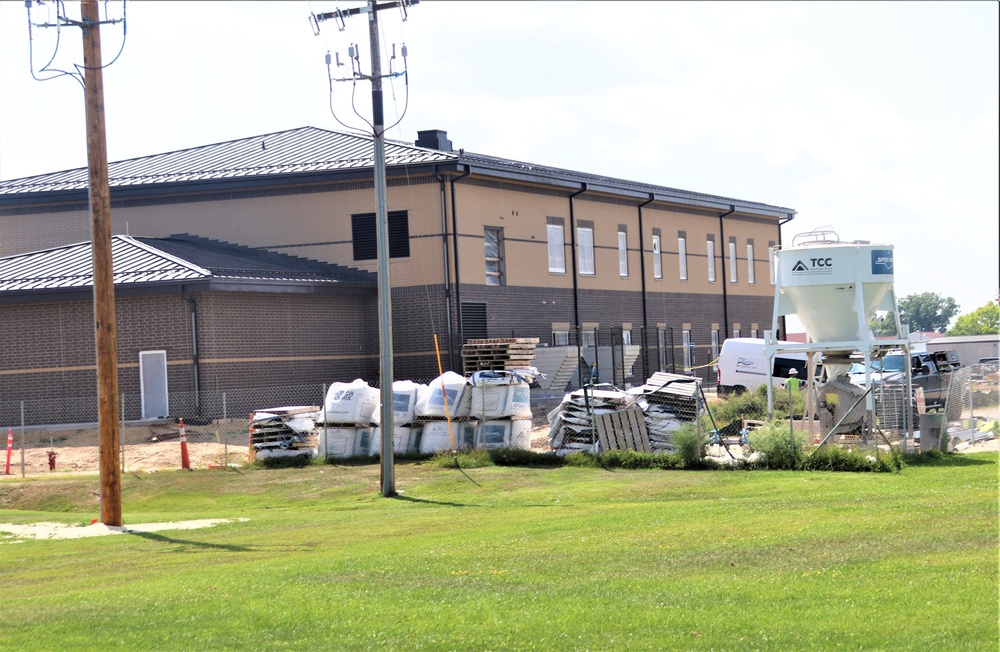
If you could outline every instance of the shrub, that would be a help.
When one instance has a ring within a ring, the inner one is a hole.
[[[492,462],[498,466],[561,466],[565,463],[562,458],[552,453],[543,453],[530,450],[514,448],[500,448],[487,451]]]
[[[805,434],[796,430],[794,434],[794,450],[787,422],[779,419],[775,419],[766,423],[749,433],[749,443],[751,448],[764,454],[765,458],[764,464],[767,468],[776,469],[796,469],[802,467],[802,463],[805,458]]]
[[[680,458],[685,468],[696,468],[700,466],[703,457],[706,440],[703,434],[699,433],[696,427],[691,424],[685,424],[671,434],[671,443]]]

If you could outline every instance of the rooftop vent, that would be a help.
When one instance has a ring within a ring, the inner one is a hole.
[[[452,141],[447,138],[447,132],[443,130],[426,130],[424,131],[418,131],[418,137],[415,143],[416,146],[446,152],[452,152]]]

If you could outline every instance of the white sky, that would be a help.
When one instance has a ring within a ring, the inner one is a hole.
[[[782,238],[828,224],[844,238],[894,245],[897,297],[928,291],[955,298],[964,314],[994,300],[1000,287],[998,171],[998,2],[447,2],[424,0],[411,8],[405,24],[397,11],[380,12],[383,48],[406,42],[410,77],[408,109],[389,138],[413,142],[419,129],[444,129],[458,149],[786,207],[798,211]],[[367,20],[351,17],[342,33],[328,20],[314,37],[306,17],[338,7],[336,2],[291,0],[283,2],[128,2],[127,42],[119,60],[104,71],[108,158],[118,160],[306,126],[341,129],[330,113],[324,56],[329,49],[345,61],[348,43],[360,43],[364,72],[370,72]],[[32,80],[24,2],[0,1],[0,179],[11,179],[87,165],[83,93],[69,76],[42,82]],[[81,62],[79,29],[65,27],[54,67],[67,69]],[[52,55],[56,29],[33,29],[36,72]],[[386,84],[386,122],[402,114],[407,92],[399,80]],[[334,105],[344,123],[362,125],[349,109],[351,83],[336,83]],[[103,27],[104,62],[112,60],[121,43],[121,26]],[[370,116],[370,83],[356,85],[359,112]],[[33,9],[34,23],[49,17],[49,3]],[[121,17],[121,2],[108,3],[112,17]],[[79,17],[79,3],[67,3],[70,17]]]

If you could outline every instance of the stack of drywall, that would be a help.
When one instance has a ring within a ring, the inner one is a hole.
[[[614,390],[579,390],[566,394],[560,405],[549,413],[550,431],[549,435],[550,445],[557,454],[564,455],[573,452],[598,452],[597,436],[594,424],[594,416],[601,414],[605,414],[627,407],[630,403],[630,398],[625,392]]]
[[[255,411],[252,415],[250,425],[251,430],[250,441],[259,457],[297,455],[305,454],[314,457],[317,453],[318,442],[314,429],[318,406],[287,406]]]

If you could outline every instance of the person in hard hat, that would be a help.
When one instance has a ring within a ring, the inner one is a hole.
[[[801,380],[797,376],[793,375],[788,378],[785,383],[785,387],[789,388],[791,390],[796,392],[800,389],[801,385]]]

